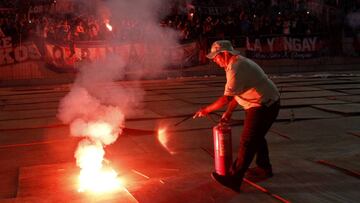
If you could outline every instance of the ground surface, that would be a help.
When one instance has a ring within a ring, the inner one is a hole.
[[[76,192],[72,181],[78,172],[73,155],[79,139],[70,136],[69,127],[61,123],[56,117],[59,102],[69,91],[71,85],[52,85],[5,87],[0,88],[0,202],[287,202],[358,202],[360,182],[360,74],[340,74],[328,74],[285,77],[272,77],[281,91],[282,107],[276,123],[272,127],[267,137],[275,175],[270,179],[260,182],[244,181],[241,193],[236,193],[223,187],[212,180],[209,175],[213,170],[212,120],[204,119],[188,120],[176,126],[174,124],[193,114],[199,108],[215,100],[223,91],[224,80],[223,76],[189,78],[135,82],[117,82],[116,88],[126,85],[140,86],[145,92],[142,109],[134,109],[135,114],[127,115],[125,131],[115,143],[106,148],[106,157],[126,181],[124,190],[116,194],[101,196],[90,196]],[[233,115],[232,127],[233,151],[235,156],[242,126],[243,112],[240,108]],[[167,127],[166,142],[159,140],[157,131],[161,127]],[[220,111],[212,115],[215,120],[221,116]]]

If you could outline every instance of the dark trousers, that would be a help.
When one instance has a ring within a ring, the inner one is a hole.
[[[278,115],[280,107],[280,100],[268,107],[264,106],[252,108],[245,110],[245,117],[244,124],[242,132],[240,139],[240,143],[237,158],[234,162],[230,170],[230,174],[240,181],[241,181],[246,171],[249,167],[255,155],[256,155],[256,163],[259,167],[266,168],[271,168],[268,148],[265,136]]]

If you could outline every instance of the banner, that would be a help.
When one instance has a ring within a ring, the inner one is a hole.
[[[77,69],[78,65],[80,65],[82,61],[86,61],[90,62],[105,58],[109,54],[118,54],[128,66],[135,65],[141,67],[156,65],[156,57],[166,57],[170,62],[169,66],[189,66],[197,64],[197,58],[198,48],[195,42],[177,46],[165,50],[160,47],[155,47],[152,45],[141,43],[120,44],[116,45],[106,43],[101,41],[97,42],[83,42],[72,45],[58,44],[48,41],[45,44],[45,58],[46,62],[56,69],[62,71],[73,71]]]
[[[250,37],[246,37],[246,56],[250,58],[261,59],[279,59],[283,58],[300,59],[304,59],[318,57],[320,56],[320,51],[323,47],[323,39],[319,36],[314,36],[309,35],[305,36],[272,36]]]
[[[15,45],[12,44],[12,38],[7,36],[3,33],[1,29],[0,30],[0,67],[2,66],[11,65],[13,64],[25,62],[31,60],[36,60],[41,59],[41,55],[36,45],[32,42],[27,42]]]
[[[199,64],[198,63],[199,48],[197,43],[193,42],[191,43],[183,44],[176,47],[170,49],[169,52],[172,55],[167,57],[171,57],[172,61],[170,65],[175,66],[180,66],[184,67],[191,66]]]

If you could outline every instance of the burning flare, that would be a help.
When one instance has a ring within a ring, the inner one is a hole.
[[[112,28],[113,30],[111,23],[110,25],[109,20],[105,20],[105,24],[108,30],[111,31],[112,31]]]
[[[78,191],[83,192],[88,191],[96,193],[114,192],[120,189],[122,185],[117,173],[109,166],[103,166],[105,152],[103,148],[103,143],[100,136],[109,136],[113,131],[112,127],[110,124],[103,122],[92,122],[85,125],[78,125],[86,128],[81,130],[89,136],[80,142],[75,155],[77,163],[81,170],[78,181],[79,181]]]

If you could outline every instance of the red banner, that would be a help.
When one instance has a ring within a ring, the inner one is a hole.
[[[41,55],[36,45],[32,42],[27,42],[15,45],[13,45],[11,36],[6,36],[0,27],[0,66],[13,65],[13,64],[25,62],[29,60],[37,60],[41,58]]]
[[[108,44],[104,42],[84,42],[76,44],[72,47],[72,45],[64,45],[51,42],[45,42],[45,58],[47,63],[52,65],[56,69],[65,71],[68,70],[76,70],[78,64],[83,60],[94,61],[105,58],[109,54],[118,54],[124,61],[128,65],[135,64],[139,66],[145,65],[150,65],[154,63],[156,57],[166,57],[170,63],[169,66],[187,66],[194,65],[197,61],[198,48],[195,42],[182,45],[164,50],[160,46],[158,48],[141,43],[122,44],[116,45]]]

